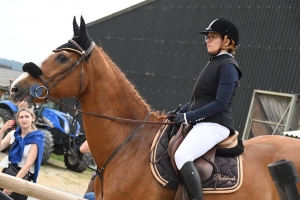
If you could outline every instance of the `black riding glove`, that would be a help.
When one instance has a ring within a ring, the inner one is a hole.
[[[169,111],[165,114],[169,116],[170,116],[170,115],[175,117],[176,112],[177,113],[180,113],[180,108],[182,107],[180,103],[179,105],[176,109],[172,111]]]
[[[180,124],[185,121],[184,114],[185,113],[177,113],[174,119],[175,124],[179,125]]]

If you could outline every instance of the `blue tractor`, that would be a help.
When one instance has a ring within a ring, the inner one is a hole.
[[[35,122],[36,127],[44,132],[45,136],[44,150],[42,164],[46,163],[50,157],[52,153],[59,155],[64,155],[64,161],[67,168],[73,171],[79,172],[83,172],[89,164],[91,164],[93,160],[90,154],[84,154],[80,153],[79,148],[86,139],[84,134],[80,132],[81,128],[80,124],[81,123],[77,122],[76,130],[71,131],[71,126],[73,117],[67,113],[62,112],[58,110],[58,105],[51,102],[49,102],[42,104],[36,104],[34,108],[35,113],[37,118]],[[14,118],[14,116],[18,109],[11,101],[7,100],[2,100],[0,103],[0,129],[6,121]],[[81,165],[71,152],[71,148],[73,148],[76,150],[79,160],[85,164],[86,166]]]

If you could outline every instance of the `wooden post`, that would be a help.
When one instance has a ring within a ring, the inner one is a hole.
[[[15,192],[29,196],[34,198],[46,200],[60,199],[69,200],[83,200],[83,198],[66,193],[55,189],[44,186],[18,178],[2,173],[0,173],[0,188],[4,188]]]

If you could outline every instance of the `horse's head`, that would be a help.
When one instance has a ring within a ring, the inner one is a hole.
[[[48,95],[54,98],[64,98],[75,97],[84,92],[88,84],[88,76],[83,72],[88,62],[95,44],[92,41],[88,35],[84,19],[81,17],[80,28],[77,24],[75,17],[74,16],[73,27],[74,34],[73,38],[53,51],[54,53],[49,56],[45,61],[43,61],[40,67],[31,62],[24,64],[23,69],[24,73],[17,78],[13,83],[11,87],[11,100],[16,104],[23,100],[27,101],[30,107],[33,102],[44,102]]]

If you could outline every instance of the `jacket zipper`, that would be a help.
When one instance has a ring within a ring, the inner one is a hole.
[[[201,72],[195,84],[193,91],[193,101],[191,105],[190,106],[190,111],[195,101],[195,88],[201,76],[207,67],[210,62],[211,61],[209,61]]]

